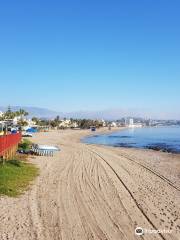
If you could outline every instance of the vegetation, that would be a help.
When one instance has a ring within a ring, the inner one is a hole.
[[[50,125],[53,127],[58,127],[61,121],[59,116],[57,116],[54,120],[50,122]]]
[[[18,125],[21,126],[28,126],[28,125],[27,121],[26,121],[22,119],[21,118],[18,122]]]
[[[15,160],[6,161],[4,164],[0,163],[0,195],[6,195],[11,197],[15,197],[24,192],[28,187],[30,183],[38,174],[38,169],[35,165],[28,163],[27,163],[14,159]]]
[[[19,143],[18,148],[19,153],[21,151],[25,153],[30,151],[32,144],[32,142],[31,141],[27,139],[24,139]]]
[[[24,118],[24,116],[27,116],[28,114],[29,113],[22,109],[19,109],[19,111],[13,112],[12,112],[10,107],[8,107],[8,109],[3,115],[0,119],[1,120],[7,120],[12,119],[15,117],[19,117],[18,124],[20,127],[20,128],[24,126],[28,125],[28,124]],[[77,123],[77,125],[79,128],[86,129],[90,128],[90,126],[101,127],[103,126],[102,122],[97,120],[85,119],[75,119],[71,118],[70,121],[69,127],[73,126],[74,123]],[[56,118],[52,120],[44,119],[40,119],[36,117],[33,117],[32,120],[35,124],[41,127],[46,127],[59,128],[60,124],[60,123],[64,122],[60,119],[60,116],[57,116]],[[62,119],[65,121],[66,119],[67,118]],[[61,128],[64,128],[62,125]]]
[[[7,110],[3,115],[1,118],[1,120],[6,120],[13,119],[15,117],[21,117],[19,118],[23,119],[23,117],[28,115],[28,111],[27,113],[24,109],[19,109],[19,111],[14,111],[14,112],[12,111],[10,105]]]
[[[77,123],[77,126],[82,129],[88,129],[92,126],[94,126],[98,128],[103,126],[103,123],[101,121],[88,119],[75,119],[71,118],[70,121],[70,125],[73,125],[73,123]],[[51,126],[53,128],[58,127],[59,129],[59,126],[62,121],[58,115],[54,120],[44,120],[44,119],[42,120],[35,117],[32,118],[32,122],[33,120],[37,125],[42,126]],[[67,118],[62,119],[65,121],[66,119]],[[62,129],[65,127],[61,127]]]
[[[88,129],[92,126],[94,126],[98,128],[103,126],[103,123],[101,121],[88,119],[77,119],[72,121],[76,121],[77,122],[79,127],[83,129]]]
[[[40,119],[36,117],[33,117],[32,120],[36,125],[44,127],[47,126],[49,126],[51,121],[44,119]]]
[[[27,113],[24,109],[19,109],[19,111],[15,111],[15,112],[12,111],[10,105],[7,110],[3,115],[3,116],[0,117],[0,121],[15,119],[13,118],[17,117],[19,118],[18,123],[19,126],[27,126],[28,124],[26,120],[23,118],[28,115],[28,111]]]

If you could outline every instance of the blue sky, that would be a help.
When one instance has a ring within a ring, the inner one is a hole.
[[[179,12],[180,4],[178,0],[171,1],[167,0],[115,0],[109,1],[105,0],[77,1],[73,0],[59,1],[34,0],[28,1],[19,0],[15,1],[1,1],[0,8],[0,82],[1,86],[0,101],[0,106],[13,105],[35,106],[44,107],[60,111],[89,110],[98,110],[114,108],[126,108],[149,109],[150,112],[167,111],[170,117],[180,117],[180,112],[179,108],[180,96],[179,92],[180,86],[180,16]]]

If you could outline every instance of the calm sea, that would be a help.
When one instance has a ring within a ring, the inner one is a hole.
[[[138,128],[122,130],[114,133],[103,135],[96,135],[83,139],[83,142],[91,144],[100,144],[112,146],[117,147],[123,147],[144,148],[158,150],[175,153],[180,153],[180,126],[174,126],[168,127],[170,126],[166,127],[156,127]]]

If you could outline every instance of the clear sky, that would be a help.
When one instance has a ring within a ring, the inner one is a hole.
[[[151,111],[164,111],[171,112],[172,116],[180,115],[179,105],[180,101],[180,1],[176,0],[91,0],[82,1],[74,0],[48,0],[32,0],[28,1],[20,0],[9,0],[0,2],[0,106],[19,105],[45,107],[59,111],[92,110],[115,108],[147,108]]]

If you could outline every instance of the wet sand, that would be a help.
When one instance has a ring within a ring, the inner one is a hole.
[[[61,239],[65,240],[74,239],[84,240],[89,239],[106,240],[161,239],[180,239],[180,155],[157,152],[150,150],[116,148],[104,146],[88,145],[80,142],[81,138],[89,134],[88,130],[65,130],[63,131],[55,131],[47,133],[39,133],[33,138],[35,142],[43,144],[50,144],[59,145],[62,150],[51,157],[40,157],[30,158],[30,161],[38,165],[40,169],[40,175],[25,194],[17,198],[0,197],[0,240],[57,240]],[[159,234],[145,234],[140,237],[135,235],[134,231],[137,225],[145,229],[164,230],[171,231],[171,233]]]

